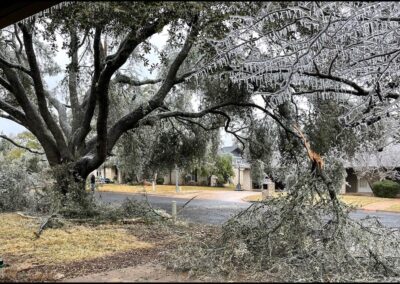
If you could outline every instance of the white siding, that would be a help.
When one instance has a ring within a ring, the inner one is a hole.
[[[241,188],[244,190],[252,190],[252,185],[251,174],[249,169],[240,169],[240,180]],[[233,182],[235,186],[237,185],[239,177],[238,178],[239,173],[238,168],[234,168],[234,173]]]
[[[366,179],[365,178],[361,178],[360,177],[358,185],[359,184],[358,192],[367,193],[372,193],[372,191]]]

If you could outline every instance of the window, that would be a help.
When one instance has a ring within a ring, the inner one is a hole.
[[[367,187],[368,187],[368,184],[366,180],[367,179],[361,178],[359,182],[360,182],[360,187],[364,187],[362,188]]]

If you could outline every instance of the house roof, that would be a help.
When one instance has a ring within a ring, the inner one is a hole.
[[[28,17],[38,13],[51,7],[63,1],[34,1],[20,0],[16,1],[4,0],[0,2],[0,29],[4,28],[10,25],[18,22]]]
[[[234,155],[232,156],[240,157],[242,152],[240,148],[237,146],[225,146],[227,147],[223,147],[220,149],[220,153],[224,154],[228,154],[227,153]]]
[[[242,150],[237,146],[228,146],[220,148],[219,153],[220,154],[228,154],[232,155],[233,159],[232,158],[232,163],[235,169],[236,168],[238,167],[237,161],[240,161],[240,167],[244,169],[250,169],[251,167],[250,163],[244,158],[242,156]]]
[[[344,161],[344,166],[347,168],[366,168],[377,167],[394,168],[400,166],[400,144],[392,144],[387,146],[380,152],[376,151],[374,152],[370,151],[360,152],[356,153],[353,158],[348,160]]]

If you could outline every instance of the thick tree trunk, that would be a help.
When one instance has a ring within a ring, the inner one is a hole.
[[[70,163],[60,164],[52,167],[53,176],[55,180],[55,190],[59,192],[64,196],[73,191],[78,192],[84,192],[86,185],[86,180],[88,176],[94,169],[88,168],[88,166],[82,163]]]

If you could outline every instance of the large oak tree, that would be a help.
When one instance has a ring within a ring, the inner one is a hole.
[[[1,117],[11,120],[27,128],[37,139],[43,148],[51,168],[66,164],[67,169],[65,174],[55,178],[63,180],[72,174],[76,180],[84,180],[90,172],[99,167],[111,153],[118,140],[125,132],[145,124],[151,125],[155,120],[178,116],[197,117],[205,116],[208,110],[197,113],[187,113],[180,111],[168,111],[164,101],[175,85],[182,83],[210,59],[213,49],[203,38],[220,38],[226,29],[223,21],[232,11],[238,11],[239,4],[219,3],[131,2],[105,3],[83,3],[71,5],[54,12],[50,16],[28,20],[1,31],[0,56],[0,103]],[[151,97],[118,117],[110,117],[111,91],[128,85],[137,87],[153,83],[157,89]],[[137,80],[132,69],[135,64],[147,64],[146,55],[150,50],[149,38],[168,28],[169,36],[166,49],[160,53],[161,66],[151,66],[160,70],[158,79]],[[61,94],[48,89],[45,78],[61,70],[53,58],[58,36],[63,39],[63,47],[69,56],[69,63],[65,71],[64,88],[60,87]],[[69,190],[65,185],[61,190],[65,193]],[[215,116],[224,116],[220,112]],[[216,110],[219,106],[210,108]]]

